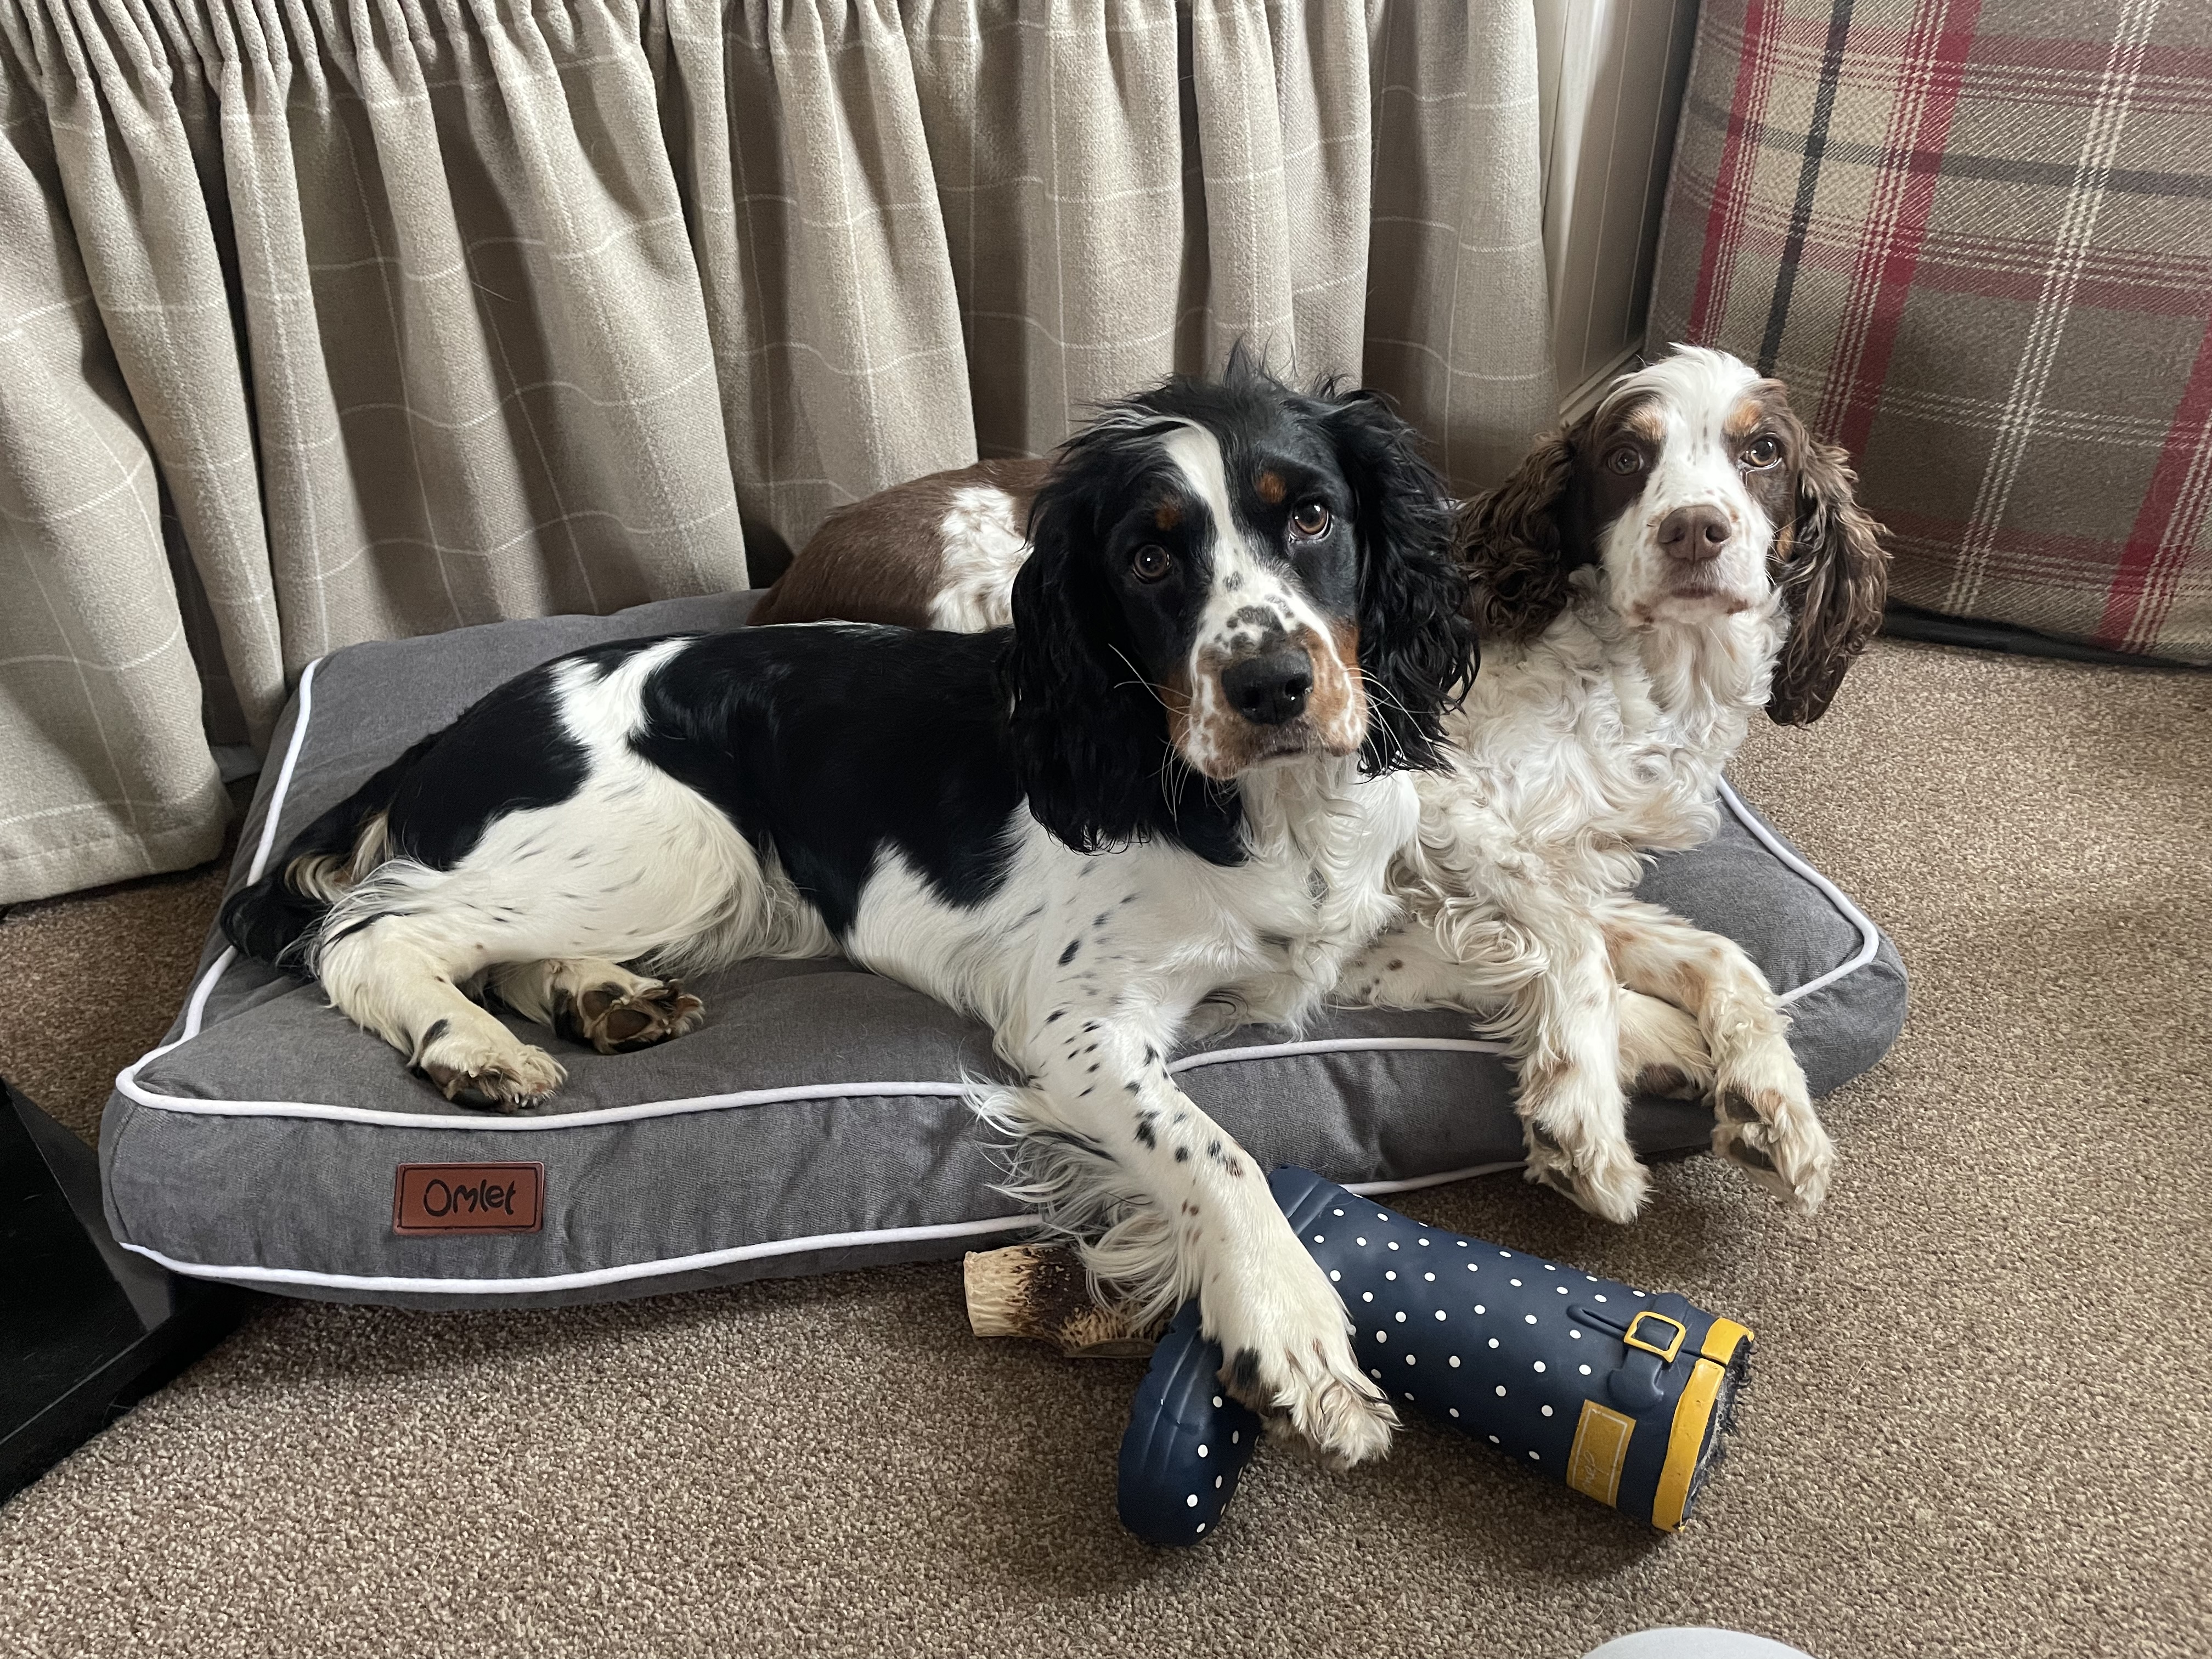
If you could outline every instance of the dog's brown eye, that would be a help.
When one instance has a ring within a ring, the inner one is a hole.
[[[1139,580],[1148,583],[1158,581],[1166,576],[1172,568],[1173,560],[1166,550],[1156,544],[1146,544],[1137,549],[1132,557],[1131,565],[1132,572]]]
[[[1291,520],[1292,527],[1299,535],[1310,538],[1320,537],[1328,530],[1332,522],[1332,516],[1326,504],[1317,500],[1303,502],[1294,512]]]
[[[1778,440],[1768,435],[1762,435],[1753,441],[1743,453],[1743,465],[1754,469],[1762,469],[1773,465],[1781,459],[1782,450]]]
[[[1644,465],[1644,458],[1641,451],[1631,446],[1625,446],[1613,452],[1606,463],[1613,472],[1621,475],[1631,475],[1641,471]]]

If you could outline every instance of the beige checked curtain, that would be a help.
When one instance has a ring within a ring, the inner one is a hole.
[[[1542,282],[1534,29],[1529,4],[1103,0],[0,0],[0,903],[195,863],[218,850],[227,807],[210,740],[263,743],[304,664],[349,642],[745,585],[748,537],[797,545],[830,507],[924,471],[1049,448],[1091,404],[1252,339],[1299,375],[1339,371],[1396,393],[1462,487],[1500,473],[1553,405]]]

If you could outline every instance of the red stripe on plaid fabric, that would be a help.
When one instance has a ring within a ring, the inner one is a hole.
[[[2172,289],[2190,297],[2185,314],[2201,314],[2205,293],[2212,290],[2212,254],[2137,247],[2095,246],[2081,251],[2081,280],[2130,288]],[[1996,272],[2000,281],[2010,275],[2041,275],[2048,261],[2051,244],[2047,234],[2030,238],[1983,229],[1960,234],[1932,223],[1923,234],[1915,278],[1938,268]],[[1808,220],[1801,264],[1829,275],[1847,275],[1853,268],[1861,247],[1859,219],[1815,211]],[[1790,210],[1770,201],[1754,201],[1747,210],[1739,248],[1745,254],[1778,259],[1796,222]],[[2152,303],[2161,314],[2179,314],[2160,300]]]
[[[1978,28],[1972,58],[1962,71],[1963,100],[2074,107],[2097,89],[2107,53],[2101,40],[2046,39],[1993,33]],[[2147,112],[2191,112],[2212,106],[2212,49],[2151,46],[2146,51],[2134,107]],[[1855,18],[1840,82],[1845,88],[1881,91],[1893,88],[1914,51],[1911,29]],[[1809,84],[1822,77],[1827,24],[1818,18],[1791,18],[1779,27],[1768,56],[1777,82]]]
[[[1987,573],[1993,579],[2079,591],[2084,570],[2106,570],[2117,563],[2123,544],[2118,538],[2026,530],[2014,525],[1999,526],[1990,537],[1992,553]],[[1972,527],[1965,518],[1927,516],[1866,495],[1863,503],[1884,526],[1888,543],[1898,554],[1922,554],[1947,577],[1957,547]]]
[[[2072,302],[2077,306],[2134,314],[2196,317],[2203,313],[2205,292],[2212,288],[2212,261],[2163,258],[2128,250],[2087,249]],[[1960,247],[1956,238],[1939,254],[1932,234],[1925,239],[1915,259],[1911,281],[1915,288],[2033,304],[2045,291],[2049,244],[1991,236],[1984,247]],[[1793,240],[1795,228],[1784,214],[1767,205],[1749,214],[1737,243],[1739,258],[1747,262],[1789,261],[1802,270],[1844,276],[1856,269],[1862,244],[1850,238],[1859,227],[1814,219],[1801,240]],[[1965,263],[1960,254],[1990,256],[1988,263]]]
[[[2080,78],[2096,79],[2106,61],[2104,43],[2094,37],[2027,36],[1986,31],[1977,35],[1975,74],[1990,70],[2046,70],[2070,82]],[[2179,88],[2201,94],[2212,76],[2212,48],[2172,43],[2145,42],[2139,71],[2142,84],[2177,83]]]
[[[1911,58],[1909,72],[1922,94],[1917,100],[1905,95],[1905,82],[1893,112],[1887,147],[1895,154],[1881,172],[1832,368],[1815,424],[1850,452],[1862,451],[1871,431],[1935,196],[1939,159],[1946,143],[1979,15],[1979,0],[1932,0],[1917,16],[1913,33],[1920,45]]]
[[[1708,213],[1705,246],[1686,330],[1690,343],[1709,343],[1715,314],[1724,314],[1726,287],[1747,195],[1745,186],[1757,149],[1756,132],[1763,117],[1766,90],[1771,81],[1771,59],[1776,24],[1781,21],[1782,0],[1750,0],[1741,33],[1741,45],[1722,155]]]
[[[2100,642],[2135,652],[2152,650],[2173,596],[2176,576],[2187,561],[2212,504],[2212,318],[2207,318],[2207,327],[2142,502],[2112,577],[2097,637]]]

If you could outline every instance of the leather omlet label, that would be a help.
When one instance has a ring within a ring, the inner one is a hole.
[[[544,1164],[533,1163],[404,1164],[397,1167],[392,1228],[398,1234],[442,1234],[537,1231],[542,1224],[544,1188]]]

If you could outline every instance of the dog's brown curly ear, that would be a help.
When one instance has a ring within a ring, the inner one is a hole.
[[[1510,478],[1467,504],[1460,523],[1460,553],[1469,582],[1468,612],[1486,641],[1528,640],[1542,632],[1565,607],[1570,596],[1568,576],[1577,560],[1564,533],[1565,508],[1575,467],[1575,435],[1562,428],[1540,438]]]
[[[1801,446],[1797,483],[1798,517],[1785,546],[1778,546],[1780,587],[1791,618],[1790,633],[1775,666],[1767,709],[1771,720],[1784,725],[1810,724],[1826,712],[1852,660],[1863,652],[1881,622],[1887,594],[1888,553],[1881,543],[1881,529],[1856,502],[1856,477],[1846,451],[1807,436]]]

